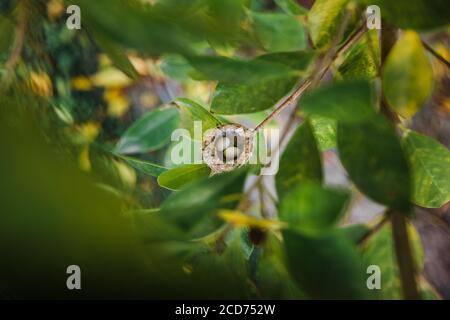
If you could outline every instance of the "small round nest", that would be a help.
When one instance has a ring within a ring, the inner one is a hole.
[[[247,163],[252,155],[253,149],[253,145],[254,131],[237,124],[227,124],[218,127],[212,130],[208,130],[205,134],[203,141],[202,151],[203,161],[211,168],[211,174],[214,174],[231,171]]]

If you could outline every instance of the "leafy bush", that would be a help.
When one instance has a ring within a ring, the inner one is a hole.
[[[310,9],[293,0],[189,0],[126,1],[96,0],[10,0],[0,2],[1,47],[0,60],[1,88],[0,144],[2,148],[0,191],[0,251],[4,262],[0,267],[0,293],[7,297],[128,297],[325,299],[396,299],[439,298],[422,277],[423,249],[413,223],[415,206],[440,209],[450,201],[450,152],[443,144],[411,129],[411,120],[441,89],[441,70],[450,67],[437,43],[434,50],[423,39],[448,38],[449,9],[443,0],[413,1],[378,1],[316,0]],[[204,136],[196,137],[195,121],[201,121],[202,129],[233,128],[245,131],[254,153],[265,148],[263,128],[281,128],[280,141],[271,152],[273,162],[279,154],[279,168],[275,176],[258,175],[268,164],[257,163],[221,168],[203,162],[177,163],[171,155],[185,153],[192,159],[205,154]],[[363,195],[383,206],[384,213],[368,224],[347,224],[353,202]],[[324,160],[329,154],[337,154],[350,180],[345,187],[327,183]],[[64,285],[67,265],[79,264],[83,271],[83,293],[68,291]],[[381,7],[382,31],[366,29],[365,8],[373,3]],[[66,6],[75,4],[81,8],[81,30],[66,28]],[[370,290],[366,284],[370,265],[380,266],[381,290]],[[176,128],[192,137],[181,144],[172,137]]]

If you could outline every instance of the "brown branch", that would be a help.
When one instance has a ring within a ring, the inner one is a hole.
[[[450,69],[450,62],[446,60],[443,56],[438,53],[429,45],[423,40],[421,40],[422,44],[427,51],[428,51],[436,58],[441,62],[448,68]]]
[[[394,243],[395,250],[401,277],[402,287],[404,297],[408,300],[418,300],[421,298],[417,288],[416,277],[416,268],[414,260],[407,230],[406,218],[404,212],[394,211],[391,214],[391,220]]]
[[[416,281],[416,270],[408,234],[407,229],[407,223],[405,213],[395,210],[391,210],[389,214],[391,223],[395,250],[396,255],[399,268],[404,298],[410,300],[415,300],[420,299]],[[381,34],[381,64],[383,66],[390,51],[397,40],[397,30],[384,21],[383,22],[383,28]],[[382,91],[381,108],[381,112],[385,114],[388,119],[395,125],[399,120],[397,115],[391,111]]]
[[[384,214],[383,218],[373,227],[360,239],[358,240],[357,244],[360,245],[364,244],[370,237],[376,233],[389,221],[389,217],[388,214]]]
[[[9,78],[11,74],[20,60],[25,41],[27,25],[26,9],[22,7],[19,11],[18,20],[15,30],[15,38],[11,52],[11,53],[8,59],[5,63],[5,73],[2,80],[2,86],[6,86],[9,81]]]

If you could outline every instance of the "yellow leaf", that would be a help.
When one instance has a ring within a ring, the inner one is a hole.
[[[131,168],[127,165],[125,163],[114,160],[113,161],[114,165],[122,182],[124,186],[130,189],[132,189],[135,187],[137,179],[136,172]]]
[[[33,92],[43,97],[48,97],[52,96],[53,92],[53,88],[52,83],[47,73],[43,72],[31,72],[30,77],[31,89],[32,87]]]
[[[240,227],[253,227],[262,229],[277,230],[281,229],[285,225],[279,221],[266,219],[262,218],[257,218],[241,213],[243,212],[232,210],[220,210],[218,214],[220,218],[221,218],[227,222]]]
[[[115,117],[120,117],[125,114],[128,110],[130,104],[128,98],[125,96],[120,88],[110,88],[105,90],[104,97],[105,100],[108,104],[108,115]]]
[[[89,121],[79,126],[78,129],[80,133],[87,142],[90,142],[94,140],[97,136],[100,130],[100,124],[97,122],[93,121]]]
[[[87,91],[92,89],[92,84],[89,78],[83,76],[79,76],[72,79],[71,83],[73,88],[80,91]]]
[[[132,83],[132,79],[131,79],[118,69],[112,67],[108,67],[100,71],[94,75],[90,78],[91,82],[96,86],[101,87],[124,87],[129,85]]]
[[[80,168],[84,171],[90,171],[91,169],[91,164],[89,154],[89,145],[85,145],[87,146],[84,146],[79,156],[78,161]]]
[[[58,18],[62,16],[64,14],[65,10],[65,8],[63,4],[60,0],[52,0],[48,2],[47,7],[47,14],[49,18],[53,20]]]
[[[388,103],[393,110],[404,118],[409,118],[419,111],[431,93],[433,85],[433,74],[431,65],[424,51],[419,35],[413,31],[405,31],[403,35],[397,42],[389,54],[382,72],[383,87],[384,93]]]

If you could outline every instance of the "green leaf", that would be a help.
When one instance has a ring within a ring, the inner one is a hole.
[[[418,34],[412,31],[405,31],[403,35],[397,42],[390,52],[382,71],[382,82],[384,94],[389,105],[392,109],[403,117],[407,118],[412,117],[415,113],[419,111],[431,93],[433,85],[433,73],[430,64],[422,46],[420,38]]]
[[[413,183],[413,202],[423,207],[434,208],[439,208],[446,204],[450,199],[450,151],[443,145],[431,138],[411,131],[409,131],[403,139],[403,145],[410,164]]]
[[[191,54],[191,50],[189,44],[189,37],[171,21],[154,10],[150,10],[148,5],[138,4],[135,2],[132,4],[122,1],[116,1],[113,6],[109,0],[99,0],[95,1],[81,0],[77,0],[70,3],[79,5],[83,16],[82,22],[89,30],[93,30],[111,41],[114,41],[126,47],[133,48],[145,53],[154,54],[159,54],[168,52],[173,53]]]
[[[448,3],[446,0],[416,0],[412,1],[406,0],[398,0],[394,1],[388,0],[362,0],[362,2],[367,5],[376,5],[380,7],[382,18],[387,20],[391,24],[400,28],[407,29],[427,30],[444,26],[450,23],[450,15]]]
[[[177,127],[179,120],[178,110],[171,108],[162,110],[158,109],[150,112],[146,114],[133,123],[122,136],[116,146],[114,151],[121,154],[142,153],[159,149],[169,142],[173,130]]]
[[[369,231],[370,233],[370,229],[367,225],[363,224],[354,224],[342,228],[340,229],[345,236],[354,243],[357,244]]]
[[[163,56],[160,61],[160,67],[163,72],[169,77],[173,79],[180,80],[186,80],[190,78],[190,74],[196,71],[183,56],[173,54],[169,54]]]
[[[204,75],[208,79],[221,81],[232,84],[246,84],[263,80],[276,79],[294,75],[294,72],[286,66],[281,63],[266,61],[261,59],[248,61],[219,56],[190,56],[188,59],[191,65]]]
[[[410,181],[408,163],[403,153],[399,139],[395,130],[382,116],[377,116],[371,121],[356,123],[338,123],[337,136],[337,141],[340,158],[351,179],[360,190],[375,201],[391,207],[404,213],[409,213],[410,207]]]
[[[336,134],[337,124],[335,120],[329,118],[315,115],[309,117],[310,122],[320,150],[323,151],[331,149],[336,147]]]
[[[337,231],[322,234],[312,235],[306,235],[289,230],[285,230],[283,234],[285,245],[287,259],[290,271],[302,290],[312,299],[361,299],[370,297],[370,293],[366,286],[365,276],[361,257],[352,243],[343,235]]]
[[[270,108],[291,90],[298,81],[298,77],[285,77],[274,80],[266,80],[257,82],[250,84],[231,84],[220,82],[216,88],[211,106],[211,112],[221,114],[231,114],[252,113],[264,110]],[[265,55],[257,58],[259,60],[275,61],[297,71],[305,71],[313,57],[313,52],[291,52],[287,53],[277,53]]]
[[[370,31],[370,43],[367,36],[359,41],[351,48],[343,61],[338,68],[338,72],[342,78],[347,80],[362,79],[372,79],[376,77],[378,72],[378,67],[380,59],[380,53],[377,33]]]
[[[210,176],[210,169],[207,165],[203,164],[189,164],[177,167],[176,167],[165,172],[158,176],[158,184],[163,187],[173,190],[179,190],[185,185],[193,181],[206,177]]]
[[[281,199],[294,187],[303,182],[314,182],[321,183],[323,178],[321,158],[311,127],[308,121],[307,121],[298,127],[282,155],[280,160],[279,169],[275,179],[278,196]]]
[[[306,46],[306,37],[304,28],[294,16],[281,13],[261,13],[251,12],[251,18],[253,21],[253,29],[257,38],[265,49],[270,52],[293,51],[304,49]]]
[[[285,12],[294,15],[305,15],[308,13],[307,9],[301,6],[294,0],[275,0],[275,3]]]
[[[372,107],[372,87],[370,83],[362,80],[350,81],[334,82],[323,85],[312,91],[306,93],[299,103],[299,108],[309,115],[317,115],[334,119],[343,122],[358,122],[375,116],[375,111]]]
[[[307,183],[303,183],[290,190],[282,199],[279,212],[281,220],[288,222],[290,229],[301,230],[305,232],[315,232],[331,228],[338,222],[344,211],[346,205],[349,201],[349,194],[339,189],[324,188],[318,184]]]
[[[392,227],[388,224],[366,241],[362,250],[365,268],[371,265],[375,265],[379,266],[381,273],[381,289],[377,291],[380,299],[402,299],[402,294],[401,281],[399,275],[399,271],[392,236]],[[413,251],[413,255],[417,264],[417,272],[420,273],[423,269],[423,251],[419,235],[411,223],[407,228]]]
[[[262,252],[262,256],[257,267],[258,288],[262,291],[263,296],[272,299],[303,299],[307,298],[303,292],[299,289],[297,284],[291,276],[287,268],[285,261],[283,243],[274,234],[269,233]]]
[[[212,114],[199,104],[192,100],[185,98],[178,98],[174,101],[180,111],[181,127],[188,129],[192,137],[194,137],[194,121],[201,121],[202,129],[204,133],[206,130],[215,128],[220,125],[221,125],[221,121],[214,117]]]
[[[132,79],[136,80],[139,78],[139,74],[123,51],[124,49],[119,47],[114,43],[99,34],[94,33],[95,39],[100,46],[106,54],[111,60],[114,65]]]
[[[216,212],[220,205],[220,198],[226,195],[241,193],[245,176],[247,172],[245,167],[228,173],[216,175],[209,178],[204,178],[193,182],[187,185],[181,190],[170,195],[165,201],[162,206],[161,214],[169,221],[173,223],[181,229],[186,232],[193,238],[204,236],[220,227],[223,223],[223,220],[217,217]]]
[[[118,157],[128,163],[130,166],[139,171],[150,176],[157,177],[168,169],[164,167],[147,161],[146,161],[126,156],[120,155],[117,154]]]
[[[320,48],[328,46],[337,33],[345,11],[344,8],[350,0],[316,0],[308,15],[308,24],[311,38],[315,47]]]
[[[155,241],[180,240],[187,240],[184,233],[178,228],[174,225],[165,220],[161,213],[159,209],[146,209],[144,210],[140,210],[132,211],[133,216],[135,220],[135,224],[140,237],[147,243]]]

